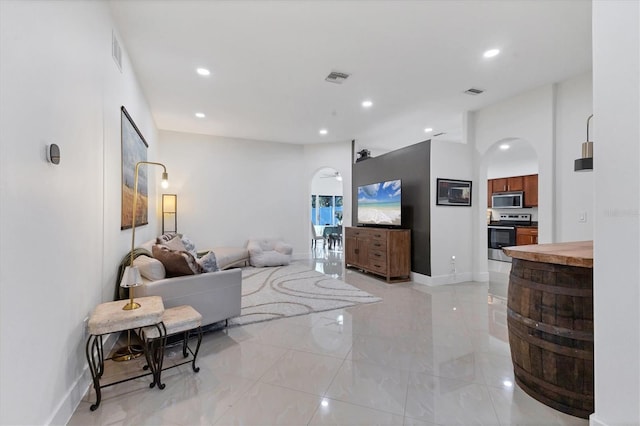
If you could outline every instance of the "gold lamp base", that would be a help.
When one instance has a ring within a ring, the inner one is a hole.
[[[122,309],[125,310],[132,310],[140,308],[141,306],[140,304],[136,302],[131,301],[125,305]]]
[[[117,350],[114,354],[112,358],[113,361],[120,362],[128,361],[140,357],[144,352],[142,346],[138,345],[128,345]]]

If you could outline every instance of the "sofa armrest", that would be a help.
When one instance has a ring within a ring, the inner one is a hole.
[[[184,305],[190,305],[203,316],[203,326],[240,315],[241,305],[242,279],[242,269],[231,269],[229,270],[170,278],[154,281],[143,280],[143,285],[136,288],[135,293],[136,297],[151,296],[162,296],[165,308],[169,308]]]

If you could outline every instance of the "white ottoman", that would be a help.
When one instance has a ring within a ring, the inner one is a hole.
[[[148,343],[157,374],[156,381],[160,389],[164,389],[165,385],[161,383],[161,372],[165,369],[173,368],[186,363],[191,362],[193,371],[198,372],[200,368],[195,365],[202,338],[202,315],[189,305],[184,305],[163,310],[162,325],[165,331],[162,336],[158,328],[154,326],[141,328],[141,336]],[[163,369],[164,350],[167,337],[178,334],[179,333],[184,333],[183,340],[183,356],[186,358],[190,352],[193,356],[193,360],[180,363]],[[197,333],[198,338],[195,352],[191,350],[188,344],[189,338],[191,332]]]

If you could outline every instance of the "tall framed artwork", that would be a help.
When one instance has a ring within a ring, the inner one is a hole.
[[[135,169],[135,165],[141,161],[147,161],[147,151],[148,145],[138,128],[124,106],[121,106],[122,177],[121,227],[121,230],[132,228],[132,216],[134,191]],[[140,167],[138,171],[138,196],[136,212],[136,227],[148,224],[148,200],[147,167]]]

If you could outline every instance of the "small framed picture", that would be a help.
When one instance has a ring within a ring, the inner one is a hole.
[[[472,181],[438,178],[437,179],[436,205],[451,206],[471,206],[472,188]]]

